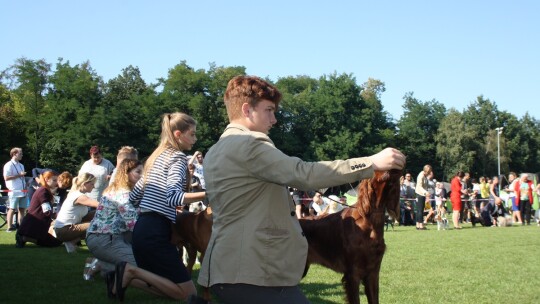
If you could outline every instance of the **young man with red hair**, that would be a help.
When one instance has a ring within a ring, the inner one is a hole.
[[[275,115],[282,97],[277,88],[260,78],[251,76],[238,76],[229,81],[224,98],[230,124],[226,128],[220,139],[207,153],[204,172],[209,200],[213,210],[213,222],[212,233],[198,278],[199,284],[210,287],[222,303],[295,303],[309,303],[298,286],[305,267],[308,245],[295,213],[295,206],[287,186],[302,190],[326,188],[372,177],[375,170],[402,169],[405,163],[405,156],[397,150],[389,148],[369,157],[353,158],[346,160],[306,162],[296,157],[288,156],[275,147],[268,134],[276,120]]]

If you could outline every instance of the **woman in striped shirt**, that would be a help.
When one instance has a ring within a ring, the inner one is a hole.
[[[144,167],[143,176],[137,183],[131,193],[129,199],[135,206],[139,206],[141,211],[139,218],[134,227],[132,245],[137,266],[163,278],[162,286],[157,290],[161,294],[177,300],[185,300],[191,295],[196,295],[196,289],[186,268],[179,257],[176,246],[170,242],[171,232],[171,225],[176,219],[176,207],[203,200],[206,192],[188,193],[188,185],[190,180],[187,167],[187,159],[183,151],[190,150],[196,141],[196,123],[194,119],[185,113],[178,113],[165,114],[162,121],[162,129],[160,143],[148,159]],[[118,263],[116,269],[116,297],[122,301],[126,287],[132,279],[137,279],[136,272],[138,268],[125,263]]]

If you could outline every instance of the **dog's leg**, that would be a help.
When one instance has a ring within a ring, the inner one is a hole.
[[[342,280],[343,285],[346,292],[347,302],[350,304],[360,304],[359,293],[359,291],[360,279],[356,277],[353,273],[349,272],[346,272],[343,277]],[[367,291],[368,287],[367,285],[365,286],[366,292],[366,296],[368,293]],[[370,304],[371,302],[370,301],[368,300]]]

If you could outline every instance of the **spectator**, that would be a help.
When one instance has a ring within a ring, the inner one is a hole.
[[[58,186],[56,194],[57,194],[58,198],[55,215],[56,213],[57,215],[60,211],[63,203],[67,197],[68,193],[68,188],[69,190],[72,186],[72,182],[73,178],[72,174],[66,171],[63,171],[58,177]]]
[[[317,191],[314,195],[313,197],[313,201],[312,206],[317,216],[321,216],[322,215],[327,214],[330,207],[328,198],[324,197],[323,197],[321,193]]]
[[[7,227],[6,231],[9,232],[15,231],[21,222],[26,210],[28,206],[28,202],[25,191],[26,187],[25,172],[24,166],[21,162],[23,155],[23,149],[15,147],[11,149],[10,154],[11,160],[4,165],[3,170],[3,176],[7,187],[10,191],[8,193],[9,204],[6,216]],[[15,210],[18,210],[17,222],[13,224],[13,219]]]
[[[119,150],[117,154],[116,161],[117,159],[116,167],[114,168],[109,181],[109,184],[113,182],[116,174],[116,170],[117,170],[124,159],[129,159],[138,160],[138,150],[131,146],[122,146]]]
[[[126,235],[131,233],[137,219],[137,210],[129,201],[129,195],[135,184],[140,178],[143,166],[140,161],[132,159],[124,159],[117,169],[117,177],[105,190],[87,231],[86,240],[89,251],[100,261],[87,261],[91,265],[85,266],[85,280],[90,279],[96,271],[100,270],[105,273],[114,270],[116,263],[123,261],[136,265],[130,241],[132,236]]]
[[[88,207],[95,208],[98,206],[98,202],[87,195],[92,191],[96,179],[91,173],[83,173],[74,179],[74,183],[72,188],[64,202],[54,224],[54,229],[56,238],[64,242],[67,252],[72,253],[76,251],[76,243],[85,238],[88,227],[94,215],[95,211],[89,211]]]
[[[331,214],[336,213],[344,209],[344,205],[342,205],[343,203],[340,198],[335,195],[330,195],[328,198],[329,202],[328,214]]]
[[[470,181],[471,177],[469,172],[465,172],[463,177],[462,180],[462,189],[465,191],[462,191],[461,196],[461,201],[460,220],[459,218],[460,223],[469,221],[469,213],[472,208],[472,205],[470,199],[470,195],[472,192],[472,185],[470,184],[471,180]]]
[[[189,164],[188,162],[188,168],[190,180],[191,180],[189,190],[191,192],[200,192],[204,191],[202,188],[200,180],[195,174],[195,165],[193,164]],[[197,201],[199,202],[194,202],[190,204],[189,205],[189,212],[196,212],[200,211],[205,210],[207,206],[204,203],[204,201]],[[187,254],[187,251],[184,253]]]
[[[414,199],[415,199],[415,191],[416,185],[414,181],[413,182],[411,173],[406,173],[405,177],[404,184],[406,188],[406,198],[411,200]]]
[[[290,188],[290,192],[295,205],[295,213],[298,219],[300,219],[304,217],[302,210],[303,204],[301,198],[301,193],[298,189],[294,188]]]
[[[516,201],[519,207],[519,210],[522,217],[522,225],[525,225],[525,221],[530,226],[531,214],[531,207],[533,203],[533,185],[532,181],[528,179],[528,173],[522,173],[518,182],[516,182],[514,189],[516,196]]]
[[[411,174],[407,173],[405,176],[400,178],[400,194],[401,198],[400,203],[400,213],[401,219],[400,224],[405,226],[414,225],[414,209],[412,203],[414,195],[414,191],[415,185],[411,180]]]
[[[436,186],[435,195],[436,206],[441,206],[445,207],[445,203],[447,199],[447,193],[443,183],[441,182],[436,182]]]
[[[190,188],[191,192],[200,192],[205,190],[202,187],[199,177],[196,175],[195,174],[195,165],[193,164],[188,164],[189,175],[191,180],[190,184]]]
[[[222,303],[309,303],[297,285],[304,271],[307,254],[307,243],[296,216],[294,203],[284,184],[301,189],[318,189],[357,181],[372,176],[374,170],[402,169],[405,158],[398,150],[386,149],[371,157],[323,162],[305,162],[296,157],[289,157],[276,148],[268,136],[269,131],[276,122],[275,113],[281,100],[281,94],[276,88],[260,78],[251,76],[238,76],[229,81],[224,97],[229,123],[219,140],[206,154],[205,178],[214,218],[211,237],[205,257],[198,278],[200,284],[211,288]]]
[[[204,160],[202,152],[198,151],[196,151],[189,161],[189,164],[193,164],[195,167],[194,175],[198,177],[200,181],[201,187],[204,190],[206,190],[206,185],[204,177],[204,173],[203,162]]]
[[[446,219],[446,205],[447,195],[445,187],[444,189],[444,184],[441,182],[436,182],[435,198],[436,206],[436,210],[437,216],[439,221],[443,222],[444,219]],[[439,225],[439,230],[442,228],[446,229],[446,225],[447,223],[445,220],[443,226]]]
[[[136,206],[140,206],[141,212],[134,228],[133,235],[133,251],[138,267],[153,273],[162,281],[164,295],[177,300],[184,300],[191,295],[196,295],[196,289],[186,268],[179,257],[177,247],[170,242],[171,230],[171,224],[176,222],[176,207],[203,200],[206,192],[188,192],[189,183],[188,164],[184,151],[190,150],[197,140],[195,119],[186,114],[178,112],[164,115],[162,122],[160,143],[148,159],[143,170],[143,176],[136,184],[128,199]],[[132,270],[135,266],[128,264],[123,264],[126,268],[118,267],[116,272],[117,282],[123,282],[116,286],[116,296],[122,299],[125,287],[133,278]]]
[[[487,181],[487,178],[483,176],[479,178],[480,182],[480,201],[479,199],[480,204],[478,205],[480,205],[479,209],[482,210],[483,208],[487,203],[489,199],[490,193],[490,185]]]
[[[494,202],[497,198],[500,198],[499,187],[499,180],[498,176],[493,176],[492,181],[491,185],[490,183],[490,187],[489,194],[490,192],[489,200],[490,202]]]
[[[60,246],[62,242],[53,236],[51,224],[54,217],[54,211],[53,206],[54,200],[52,191],[57,187],[57,173],[51,170],[42,173],[39,178],[40,187],[34,192],[28,212],[16,234],[16,247],[23,248],[26,242],[31,242],[43,247],[55,247]]]
[[[462,183],[462,179],[466,174],[460,170],[455,175],[451,182],[451,189],[450,196],[452,207],[453,212],[452,217],[454,229],[463,229],[459,224],[460,216],[462,208],[462,202],[461,197],[466,191],[463,187]]]
[[[516,172],[510,172],[508,178],[508,183],[509,181],[508,187],[504,190],[508,193],[512,208],[512,220],[517,224],[523,224],[522,217],[519,207],[519,203],[516,199],[515,186],[518,181]]]
[[[428,175],[427,178],[427,189],[429,193],[429,199],[426,199],[425,208],[425,212],[427,209],[427,213],[423,223],[424,223],[425,226],[431,219],[433,221],[435,218],[436,204],[435,199],[436,181],[434,178],[434,174],[432,170]]]
[[[100,200],[103,190],[107,187],[110,177],[115,167],[113,165],[109,160],[103,158],[101,152],[100,148],[97,146],[92,146],[90,150],[90,155],[91,159],[88,160],[84,163],[79,171],[79,176],[83,173],[88,173],[92,174],[95,178],[95,183],[94,187],[91,192],[87,194],[88,197],[96,201]]]
[[[32,179],[30,179],[27,183],[26,187],[27,193],[27,197],[28,201],[31,201],[34,193],[40,186],[40,178],[41,174],[47,171],[52,171],[52,169],[46,168],[33,168],[31,172],[32,172]]]
[[[491,226],[506,226],[506,218],[509,215],[504,206],[500,197],[496,197],[494,200],[490,200],[488,204],[485,205],[481,212],[481,220],[482,218],[481,224],[488,227]]]
[[[416,213],[416,229],[419,230],[428,230],[424,225],[423,218],[424,208],[426,204],[426,200],[430,200],[430,194],[428,190],[428,175],[432,172],[432,168],[430,165],[426,165],[423,167],[423,171],[420,172],[417,178],[416,186],[415,191],[417,200]]]

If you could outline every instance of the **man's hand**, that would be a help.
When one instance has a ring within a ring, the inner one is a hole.
[[[401,170],[404,168],[406,161],[405,155],[398,150],[393,148],[387,148],[376,154],[369,157],[373,164],[374,171],[387,171],[392,169],[396,169]]]

